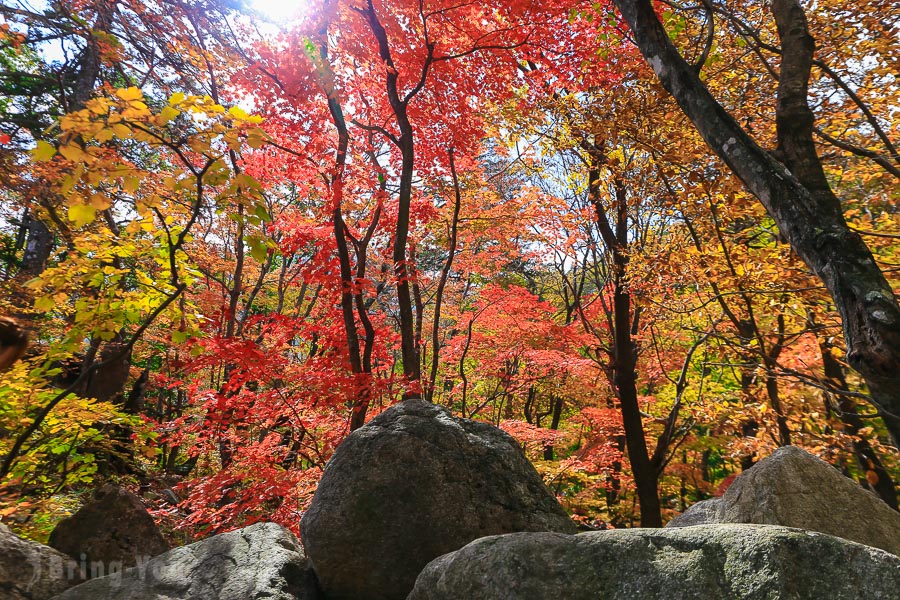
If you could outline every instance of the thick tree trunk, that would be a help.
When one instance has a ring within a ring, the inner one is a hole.
[[[692,68],[680,55],[657,18],[650,0],[614,0],[633,33],[638,47],[664,86],[674,98],[708,144],[762,203],[796,253],[826,285],[842,318],[849,364],[865,378],[873,400],[895,439],[900,439],[900,308],[892,290],[863,240],[847,226],[838,206],[818,191],[804,186],[796,175],[757,144],[713,97]],[[793,56],[783,58],[789,64]],[[784,151],[790,146],[785,139]]]
[[[21,272],[31,278],[36,277],[44,271],[52,251],[53,241],[53,235],[45,224],[32,216],[30,212],[24,218],[23,227],[27,234],[21,268]]]
[[[83,390],[79,392],[82,397],[94,398],[100,401],[115,401],[122,393],[129,378],[131,363],[131,351],[129,347],[126,352],[122,352],[125,346],[125,334],[119,333],[112,341],[105,343],[99,353],[100,361],[104,363],[102,367],[97,369],[86,378]],[[82,368],[86,370],[93,364],[95,359],[93,359]]]

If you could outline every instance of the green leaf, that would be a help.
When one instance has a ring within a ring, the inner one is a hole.
[[[50,296],[43,296],[37,298],[34,305],[36,310],[42,312],[47,312],[52,311],[56,304],[55,300]]]
[[[32,150],[32,154],[35,160],[39,162],[45,162],[51,160],[56,153],[56,149],[53,145],[43,141],[38,141],[36,148]]]
[[[257,205],[254,210],[254,214],[258,217],[264,222],[272,222],[272,217],[268,212],[265,206],[261,205]]]
[[[252,237],[248,237],[247,242],[250,249],[250,253],[253,258],[261,262],[266,259],[268,251],[268,246],[263,239],[254,236]]]

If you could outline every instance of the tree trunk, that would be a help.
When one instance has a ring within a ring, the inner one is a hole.
[[[52,251],[53,235],[43,222],[34,218],[30,212],[24,218],[23,225],[27,235],[22,263],[21,272],[31,278],[36,277],[44,271]]]
[[[633,33],[638,47],[662,83],[693,123],[706,142],[762,203],[794,250],[827,287],[842,318],[849,364],[866,379],[873,401],[895,439],[900,439],[900,308],[892,290],[861,237],[848,227],[838,206],[819,190],[808,188],[784,165],[758,145],[713,97],[692,68],[678,52],[659,21],[650,0],[614,0]],[[788,64],[795,58],[784,53],[783,61]],[[796,52],[789,43],[785,50]],[[783,151],[790,147],[785,140]],[[784,104],[789,102],[782,92]]]
[[[839,393],[849,391],[843,368],[833,354],[833,345],[828,337],[815,333],[821,354],[825,381],[839,391],[833,395],[836,397],[838,414],[843,426],[843,432],[852,437],[854,454],[858,464],[865,474],[867,484],[879,497],[895,510],[899,510],[895,485],[889,473],[884,466],[878,455],[866,439],[859,436],[859,431],[866,426],[858,413],[856,403],[849,395]],[[814,314],[810,311],[808,315],[808,321],[812,330],[816,331]]]
[[[403,399],[421,398],[421,372],[410,284],[411,272],[407,251],[414,165],[414,131],[408,115],[408,103],[423,86],[433,57],[434,45],[428,45],[428,54],[422,68],[421,78],[418,85],[406,95],[401,97],[398,85],[399,74],[394,64],[386,31],[376,13],[372,0],[368,0],[364,13],[377,44],[380,56],[386,67],[385,85],[388,98],[400,135],[391,139],[401,152],[400,176],[398,198],[398,208],[392,255],[396,277],[401,339],[401,352],[404,375],[407,381],[407,388]]]
[[[435,303],[431,334],[431,360],[428,383],[425,392],[425,400],[433,402],[434,390],[438,370],[440,349],[439,331],[444,291],[450,274],[457,249],[457,244],[459,217],[461,209],[461,191],[454,158],[454,152],[451,148],[448,152],[449,163],[454,193],[454,202],[451,220],[448,230],[449,237],[448,242],[448,256],[442,268],[435,296]]]
[[[625,443],[637,491],[642,527],[662,527],[661,510],[658,493],[658,471],[651,462],[647,446],[638,399],[636,373],[637,353],[632,335],[633,317],[630,292],[627,279],[628,253],[628,228],[627,193],[623,182],[617,176],[614,180],[615,194],[615,223],[611,223],[599,196],[599,166],[604,159],[600,148],[596,145],[588,150],[592,161],[589,173],[589,195],[595,209],[598,228],[604,243],[612,254],[613,270],[613,336],[611,368],[613,383],[619,403],[625,436]]]
[[[551,396],[552,410],[550,428],[552,430],[557,430],[561,419],[562,410],[564,405],[564,398],[561,396]],[[543,455],[544,460],[550,461],[554,460],[554,455],[555,449],[553,445],[549,445],[545,447]]]
[[[628,453],[639,501],[642,527],[662,527],[661,512],[658,494],[658,474],[650,462],[638,399],[635,374],[636,354],[630,332],[630,313],[631,297],[617,277],[614,290],[615,356],[613,365],[614,379],[621,411]]]

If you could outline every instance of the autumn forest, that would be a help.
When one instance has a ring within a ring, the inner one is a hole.
[[[900,6],[896,1],[651,0],[303,0],[275,17],[265,3],[234,0],[1,0],[0,17],[0,519],[16,531],[40,541],[100,483],[113,481],[143,495],[166,534],[182,541],[267,519],[296,531],[331,455],[345,437],[393,404],[420,397],[466,418],[493,424],[513,436],[567,512],[585,527],[658,527],[699,500],[722,494],[735,477],[780,446],[795,445],[825,460],[896,508],[900,472],[900,211]]]

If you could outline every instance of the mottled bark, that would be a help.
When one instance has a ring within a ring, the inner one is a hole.
[[[45,224],[28,213],[25,217],[22,225],[26,232],[26,239],[21,267],[21,273],[30,278],[36,277],[44,271],[53,248],[53,235]]]

